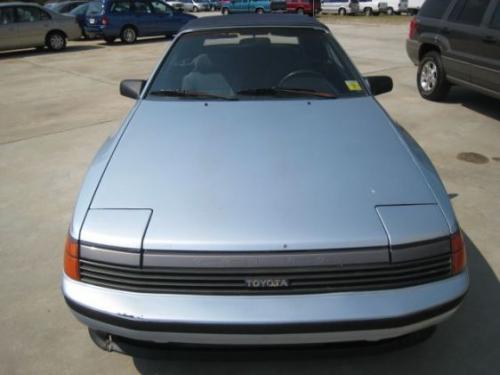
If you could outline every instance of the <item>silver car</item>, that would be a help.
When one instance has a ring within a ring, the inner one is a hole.
[[[329,13],[341,15],[356,14],[360,12],[359,4],[359,0],[322,0],[321,3],[322,13]]]
[[[182,2],[184,11],[191,12],[207,11],[210,10],[210,5],[208,1],[188,0],[179,0]]]
[[[469,285],[464,244],[449,198],[430,160],[412,138],[389,117],[373,96],[392,90],[390,77],[361,77],[327,27],[312,18],[294,15],[235,15],[231,17],[209,17],[192,20],[179,33],[149,81],[123,80],[120,93],[137,101],[119,131],[106,141],[91,165],[77,201],[66,244],[62,288],[65,299],[77,319],[90,328],[91,336],[102,349],[130,352],[136,342],[248,345],[298,344],[361,340],[375,341],[430,329],[452,315],[459,307]]]
[[[66,41],[79,39],[81,35],[81,29],[74,17],[55,13],[36,4],[15,2],[0,4],[0,50],[9,50],[34,47],[42,47],[46,46],[53,51],[58,51],[66,48]]]

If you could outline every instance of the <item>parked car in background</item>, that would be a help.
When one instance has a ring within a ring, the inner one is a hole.
[[[379,12],[382,13],[389,15],[399,14],[400,12],[401,0],[382,0],[379,4]]]
[[[183,7],[184,11],[189,12],[208,11],[210,7],[210,4],[205,0],[179,0],[183,3]]]
[[[45,7],[53,11],[61,14],[65,14],[68,13],[75,8],[81,5],[81,4],[88,3],[88,0],[75,0],[71,1],[65,1],[54,3],[46,4]]]
[[[173,9],[178,10],[182,10],[184,9],[183,4],[180,0],[176,0],[172,1],[167,1],[165,2],[173,8]]]
[[[321,0],[286,0],[287,8],[287,12],[290,13],[305,14],[309,15],[318,14],[321,12]],[[313,3],[314,5],[314,13],[313,10]]]
[[[89,2],[85,2],[70,11],[68,14],[76,18],[77,21],[82,31],[82,36],[85,38],[89,38],[86,34],[84,29],[85,25],[85,19],[87,11],[89,7]]]
[[[323,13],[329,13],[341,15],[358,14],[360,11],[359,4],[359,0],[322,0],[321,5],[321,9]]]
[[[422,6],[424,4],[425,0],[401,0],[399,6],[400,12],[404,12],[410,15],[414,15],[418,13],[418,12]]]
[[[221,9],[222,0],[208,0],[209,4],[209,10],[212,11],[217,11]]]
[[[121,128],[104,144],[91,165],[75,207],[64,252],[63,295],[74,316],[90,329],[90,336],[101,349],[123,351],[151,346],[145,342],[217,345],[284,345],[350,341],[375,341],[414,333],[419,337],[457,312],[470,285],[464,241],[445,188],[427,156],[411,136],[393,121],[373,96],[391,91],[392,79],[382,76],[362,77],[326,26],[309,17],[287,14],[260,16],[251,14],[199,18],[186,25],[148,80],[125,80],[120,85],[121,94],[137,101]]]
[[[380,13],[379,6],[380,0],[357,0],[359,1],[359,5],[360,11],[366,15],[366,16],[377,15]]]
[[[65,49],[67,40],[72,40],[79,39],[81,35],[81,30],[75,18],[70,16],[62,15],[51,11],[33,3],[31,4],[16,2],[0,3],[0,50],[9,50],[35,47],[40,48],[47,47],[53,51],[59,51]]]
[[[278,13],[286,13],[287,11],[287,0],[271,0],[270,6],[271,10],[271,12]]]
[[[271,0],[230,0],[223,2],[221,11],[223,15],[231,14],[246,13],[258,13],[256,14],[271,13]]]
[[[452,84],[463,86],[500,99],[500,0],[427,0],[416,17],[411,21],[409,36],[407,43],[407,52],[411,60],[418,66],[417,77],[417,86],[422,97],[431,100],[441,100],[445,98]]]
[[[106,42],[111,43],[117,38],[120,38],[123,43],[134,43],[138,37],[145,36],[154,36],[161,35],[170,36],[178,32],[179,29],[189,21],[197,17],[174,9],[164,2],[160,0],[101,0],[90,3],[85,20],[85,33],[91,37],[102,37]]]

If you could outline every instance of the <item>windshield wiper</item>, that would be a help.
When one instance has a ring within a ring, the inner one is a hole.
[[[158,91],[153,91],[148,94],[155,96],[178,97],[185,97],[205,99],[212,99],[233,100],[238,100],[236,97],[230,96],[219,95],[202,92],[193,91],[179,90],[160,90]]]
[[[304,97],[310,96],[333,99],[331,98],[337,98],[337,94],[326,92],[322,92],[314,90],[299,88],[286,88],[273,87],[269,88],[263,88],[247,89],[237,92],[238,95],[259,96],[300,96]]]

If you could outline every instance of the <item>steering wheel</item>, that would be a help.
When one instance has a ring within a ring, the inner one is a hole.
[[[284,76],[279,82],[277,87],[282,88],[286,82],[287,81],[293,78],[298,78],[296,77],[304,76],[304,78],[311,77],[319,78],[323,80],[326,78],[320,73],[316,71],[309,69],[300,69],[291,72]]]

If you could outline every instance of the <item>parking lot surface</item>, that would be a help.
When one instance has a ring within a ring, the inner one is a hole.
[[[429,340],[414,346],[398,341],[382,345],[332,346],[287,350],[256,350],[174,349],[161,360],[149,360],[102,352],[90,341],[86,329],[75,320],[65,305],[59,290],[63,243],[79,186],[92,157],[106,138],[115,131],[133,103],[118,95],[118,83],[124,78],[146,78],[171,42],[161,38],[141,41],[135,45],[107,45],[99,41],[71,42],[66,52],[56,53],[29,51],[0,53],[0,328],[0,374],[127,374],[131,373],[168,374],[304,374],[402,374],[445,373],[462,374],[500,374],[500,251],[500,232],[500,102],[464,89],[454,88],[446,103],[431,103],[419,98],[415,83],[415,68],[407,58],[404,47],[407,28],[406,24],[349,21],[336,22],[336,17],[327,17],[333,32],[362,72],[367,75],[391,75],[395,82],[395,90],[379,99],[390,115],[412,134],[430,156],[444,180],[467,238],[472,285],[463,307],[452,319],[442,325]]]

